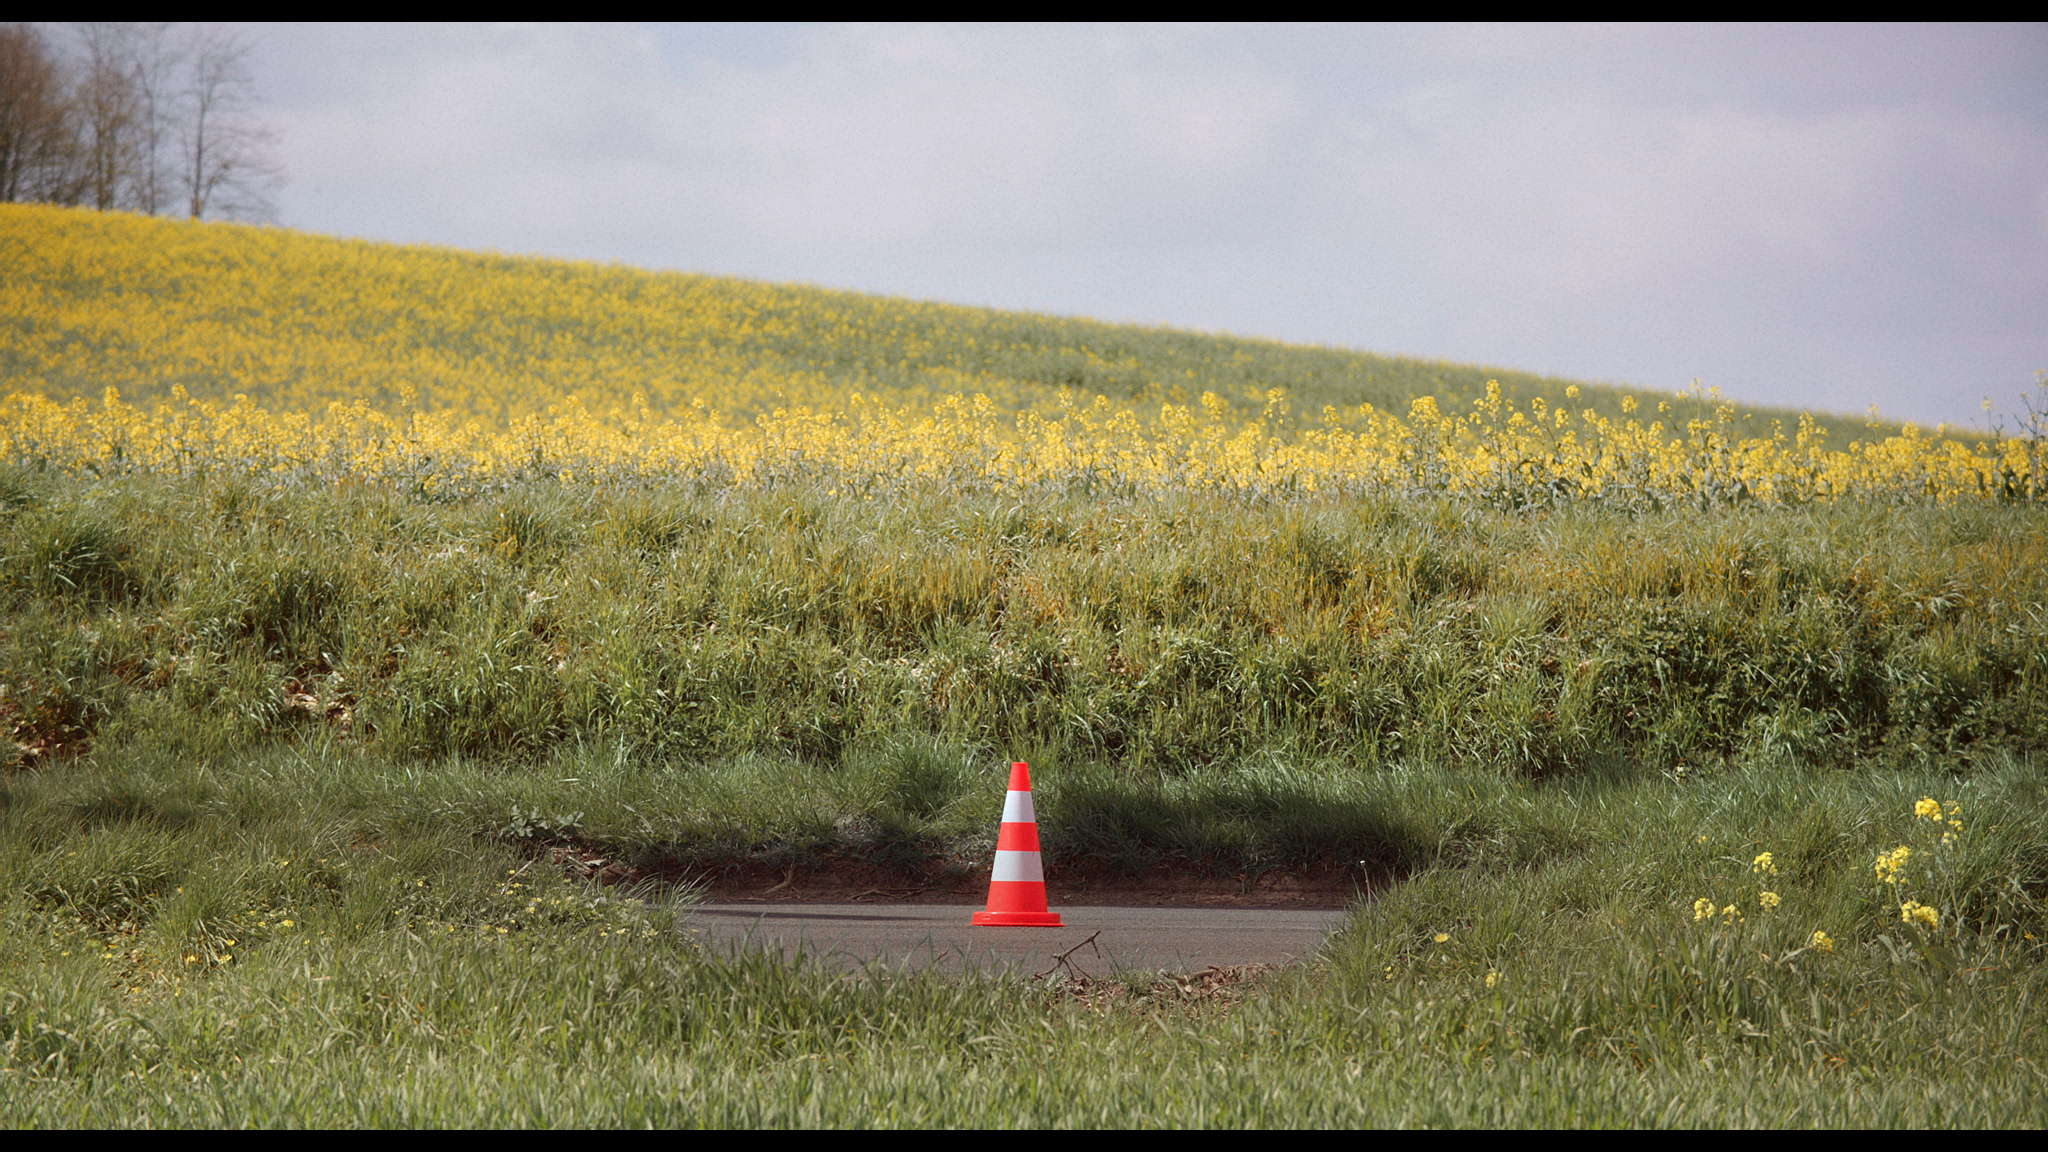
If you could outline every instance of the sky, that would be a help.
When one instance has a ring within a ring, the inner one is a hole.
[[[1745,402],[1984,426],[1983,399],[2011,414],[2048,366],[2048,26],[843,26],[837,25],[243,26],[286,177],[276,222],[312,232],[609,261],[1433,357],[1661,389],[1701,382]]]

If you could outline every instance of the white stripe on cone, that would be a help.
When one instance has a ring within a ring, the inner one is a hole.
[[[1035,815],[1031,792],[1026,791],[1008,791],[1006,795],[1006,800],[1001,819],[1002,823],[1035,823]]]
[[[1043,882],[1044,878],[1040,852],[997,850],[991,880],[999,882],[1008,881]]]

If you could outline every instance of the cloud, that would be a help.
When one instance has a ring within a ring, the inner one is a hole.
[[[1771,400],[1790,384],[1801,403],[1858,409],[1870,402],[1920,418],[1965,419],[1984,389],[2026,382],[2025,346],[2048,363],[2048,250],[2028,233],[2034,190],[2048,185],[2048,140],[2040,126],[2006,114],[1928,100],[1896,105],[1818,101],[1775,108],[1753,100],[1639,101],[1533,83],[1526,85],[1416,87],[1378,103],[1353,126],[1339,201],[1380,226],[1375,238],[1430,281],[1443,332],[1468,355],[1639,380],[1704,375],[1751,399]]]
[[[1266,139],[1294,110],[1285,86],[1263,76],[1211,71],[1153,39],[999,36],[982,29],[843,29],[809,37],[793,60],[771,71],[704,68],[676,106],[691,109],[685,133],[692,154],[718,158],[692,186],[710,206],[771,241],[852,248],[891,243],[925,243],[961,235],[994,235],[1069,242],[1111,230],[1160,227],[1158,209],[1183,226],[1194,224],[1256,170]]]

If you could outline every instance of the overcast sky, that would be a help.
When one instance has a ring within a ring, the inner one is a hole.
[[[359,26],[246,26],[288,177],[278,222],[316,232],[605,260],[1408,353],[1663,388],[1699,379],[1745,401],[1973,423],[1987,394],[2009,411],[2048,363],[2048,27],[1609,27]]]

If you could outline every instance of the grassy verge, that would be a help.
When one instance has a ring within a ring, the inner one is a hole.
[[[142,749],[104,750],[88,761],[8,780],[0,802],[0,1112],[14,1125],[1239,1124],[2040,1124],[2044,1119],[2043,894],[2048,891],[2048,795],[2039,763],[1999,758],[1964,773],[1843,772],[1765,764],[1688,779],[1617,775],[1522,783],[1487,774],[1399,765],[1325,786],[1389,826],[1412,876],[1361,910],[1317,962],[1227,997],[1191,997],[1137,972],[1109,992],[880,971],[858,976],[700,952],[674,929],[687,899],[595,889],[533,864],[459,796],[484,782],[358,758],[355,765],[286,750],[211,769]],[[1062,831],[1070,793],[1049,786],[1043,820]],[[1872,864],[1912,849],[1890,885]],[[1944,804],[1939,821],[1913,814],[1922,795]],[[1933,921],[1900,919],[1905,903],[1936,909]],[[818,802],[781,791],[792,813]]]

